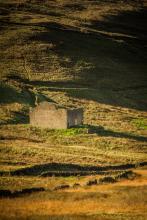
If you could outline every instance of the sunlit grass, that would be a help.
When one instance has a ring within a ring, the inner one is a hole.
[[[143,118],[139,118],[141,119],[133,119],[132,122],[135,126],[136,124],[136,127],[140,129],[147,130],[147,119]]]

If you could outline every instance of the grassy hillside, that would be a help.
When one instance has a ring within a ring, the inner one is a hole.
[[[120,0],[114,1],[106,0],[80,1],[58,0],[54,1],[50,0],[35,1],[31,0],[7,1],[0,0],[0,76],[1,80],[0,89],[0,188],[8,193],[13,199],[4,198],[0,199],[2,218],[6,219],[8,211],[4,204],[8,204],[11,218],[37,216],[38,207],[42,207],[39,215],[44,219],[50,214],[50,219],[89,219],[89,214],[91,219],[146,219],[145,197],[146,189],[146,169],[141,167],[146,164],[147,130],[147,73],[147,28],[146,24],[147,16],[147,0],[126,1]],[[60,105],[68,107],[84,107],[84,125],[80,127],[66,130],[53,130],[36,128],[29,126],[29,108],[34,106],[36,95],[40,101],[54,101]],[[112,182],[105,186],[89,186],[85,185],[93,178],[97,180],[106,176],[118,180],[112,187]],[[41,187],[46,191],[29,195],[20,195],[24,198],[15,198],[24,189],[34,189]],[[140,174],[131,180],[126,176],[120,180],[117,176],[129,170]],[[52,189],[59,185],[70,185],[69,189],[57,192]],[[78,189],[70,187],[77,183],[81,184]],[[87,208],[83,207],[83,200],[87,203]],[[59,206],[64,211],[58,212]],[[105,190],[106,194],[102,195],[101,191]],[[26,205],[29,200],[30,207]],[[139,198],[137,192],[141,192]],[[73,199],[69,203],[72,194]],[[120,201],[117,207],[118,197]]]

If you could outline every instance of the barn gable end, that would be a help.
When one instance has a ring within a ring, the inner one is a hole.
[[[54,129],[66,129],[73,126],[82,124],[83,120],[83,110],[81,109],[68,109],[57,106],[55,103],[45,102],[41,102],[40,104],[30,111],[30,124],[33,126],[45,128]]]

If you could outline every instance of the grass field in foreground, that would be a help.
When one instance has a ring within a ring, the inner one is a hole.
[[[0,203],[1,219],[27,219],[81,219],[99,219],[103,220],[110,219],[129,219],[137,220],[135,219],[145,220],[147,216],[146,209],[146,187],[147,175],[146,170],[141,170],[139,169],[134,171],[139,175],[134,179],[123,179],[119,182],[96,185],[86,185],[88,180],[94,180],[99,178],[99,176],[91,177],[65,178],[57,178],[53,177],[48,179],[41,180],[41,178],[35,179],[35,181],[31,178],[33,184],[38,182],[40,186],[44,186],[46,191],[42,192],[21,195],[11,198],[6,198],[0,199]],[[59,184],[63,186],[65,183],[70,185],[70,188],[57,190],[51,190],[51,187]],[[29,178],[27,178],[22,181],[22,177],[16,179],[16,185],[21,182],[30,184],[31,183]],[[74,180],[75,182],[81,184],[77,186],[73,186]],[[13,180],[10,185],[15,184],[15,181]],[[9,217],[6,215],[9,211]]]

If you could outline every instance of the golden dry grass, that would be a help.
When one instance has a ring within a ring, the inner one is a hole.
[[[137,172],[143,175],[135,180],[122,181],[121,183],[118,183],[106,185],[94,186],[83,188],[75,189],[63,190],[57,193],[55,192],[46,192],[46,196],[44,193],[23,198],[14,198],[12,204],[12,199],[0,199],[0,210],[1,216],[6,216],[6,213],[9,212],[9,217],[17,217],[15,216],[23,217],[36,216],[36,212],[38,216],[53,216],[80,215],[84,214],[89,215],[102,215],[103,213],[112,214],[116,215],[120,213],[124,215],[130,214],[136,216],[142,213],[142,219],[145,219],[146,214],[146,201],[147,173],[143,170],[138,170]]]

